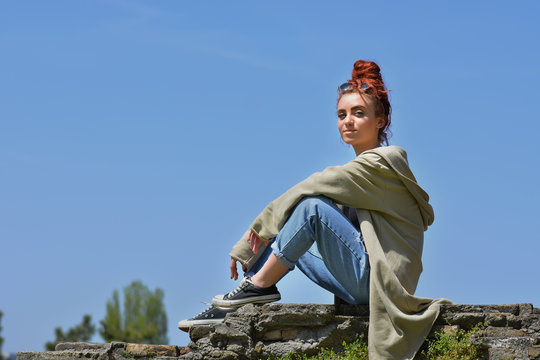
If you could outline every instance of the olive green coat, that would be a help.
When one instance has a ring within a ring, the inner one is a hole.
[[[368,336],[369,355],[371,360],[384,359],[412,359],[427,335],[439,313],[440,303],[451,303],[444,299],[433,300],[414,296],[422,266],[423,233],[434,220],[433,210],[428,201],[430,196],[418,185],[408,165],[406,152],[398,146],[387,146],[365,151],[343,166],[330,167],[307,178],[270,203],[253,222],[250,229],[263,239],[272,239],[277,235],[296,205],[303,197],[322,195],[331,199],[337,204],[356,208],[361,230],[369,256],[370,269],[370,322]],[[258,257],[250,249],[247,237],[249,230],[234,247],[230,254],[249,269]]]

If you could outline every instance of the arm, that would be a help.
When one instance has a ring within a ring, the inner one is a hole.
[[[384,199],[387,193],[385,190],[387,181],[394,180],[398,176],[378,154],[370,153],[358,157],[343,166],[328,167],[324,171],[315,173],[286,192],[267,206],[254,221],[250,228],[259,238],[269,240],[276,236],[283,226],[299,201],[304,197],[322,195],[331,199],[336,203],[355,208],[361,208],[376,211],[385,211]]]

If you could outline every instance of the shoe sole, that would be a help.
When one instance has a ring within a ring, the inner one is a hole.
[[[223,319],[216,319],[214,320],[202,320],[184,321],[180,321],[178,324],[178,329],[182,330],[183,331],[188,332],[191,327],[196,326],[209,325],[223,322],[225,320]]]
[[[212,305],[227,308],[237,308],[247,304],[255,304],[268,303],[272,302],[279,301],[281,298],[280,294],[273,294],[271,295],[266,295],[235,300],[223,300],[223,295],[214,297],[212,301]]]

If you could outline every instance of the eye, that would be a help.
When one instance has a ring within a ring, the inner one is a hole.
[[[361,111],[357,111],[353,114],[357,117],[363,117],[364,115],[365,114]]]
[[[345,113],[338,113],[338,118],[341,120],[345,119],[346,115]]]

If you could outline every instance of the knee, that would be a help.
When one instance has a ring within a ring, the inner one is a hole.
[[[318,208],[322,205],[327,205],[329,200],[328,198],[321,196],[310,196],[302,199],[297,205],[295,209],[295,210],[305,212],[316,212]]]

